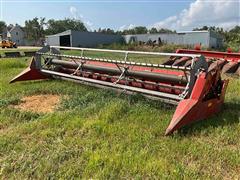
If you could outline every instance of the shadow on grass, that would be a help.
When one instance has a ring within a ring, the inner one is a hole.
[[[240,122],[240,103],[238,102],[235,103],[231,102],[226,102],[223,106],[222,111],[215,115],[207,119],[196,122],[182,128],[178,131],[178,134],[182,136],[188,136],[200,134],[205,132],[209,132],[209,130],[214,129],[219,127],[230,126],[237,124]]]
[[[174,109],[176,108],[176,106],[162,102],[162,101],[151,99],[148,98],[143,96],[142,94],[138,94],[130,95],[122,93],[123,94],[117,94],[116,96],[119,98],[127,100],[129,104],[130,105],[138,103],[142,104],[147,105],[150,107],[161,110],[165,110]]]

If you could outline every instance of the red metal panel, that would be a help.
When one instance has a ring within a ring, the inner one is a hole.
[[[191,54],[200,54],[206,57],[206,58],[210,57],[211,58],[223,59],[231,61],[239,62],[240,60],[240,53],[221,52],[215,51],[208,51],[198,50],[182,49],[177,49],[176,53]]]
[[[218,77],[219,72],[218,72],[212,76],[208,75],[206,79],[204,74],[200,75],[197,80],[194,86],[191,97],[189,99],[185,99],[181,101],[178,105],[171,121],[165,133],[167,135],[171,134],[172,133],[183,126],[187,125],[200,120],[205,119],[219,112],[223,103],[227,86],[228,82],[228,80],[224,80],[223,82],[223,86],[220,97],[216,97],[208,100],[203,99],[207,93],[209,93],[210,87],[211,89],[211,84],[212,84],[216,83],[213,81],[218,81]]]
[[[45,79],[46,79],[50,77],[43,75],[37,68],[36,70],[35,60],[36,59],[32,58],[31,62],[28,68],[26,69],[18,75],[11,80],[10,83],[13,83],[17,81],[36,80]]]

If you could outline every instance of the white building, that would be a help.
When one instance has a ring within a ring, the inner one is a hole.
[[[150,41],[157,43],[175,44],[184,45],[188,45],[193,46],[196,44],[200,44],[205,47],[210,48],[219,48],[223,46],[223,37],[222,37],[218,34],[212,31],[183,31],[185,32],[169,33],[147,34],[145,34],[125,35],[124,38],[127,43],[136,42],[142,42],[146,43]]]
[[[11,26],[5,29],[4,33],[3,31],[3,37],[1,38],[5,39],[9,39],[16,43],[18,45],[25,45],[25,35],[23,30],[22,27],[17,24],[15,26]]]

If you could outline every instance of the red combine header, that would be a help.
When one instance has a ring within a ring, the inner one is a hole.
[[[156,99],[167,103],[177,105],[176,110],[170,123],[166,131],[166,135],[170,134],[181,127],[199,120],[205,119],[219,112],[224,101],[225,92],[227,87],[228,80],[221,80],[221,71],[218,66],[208,69],[208,63],[203,55],[192,53],[163,53],[147,52],[110,50],[83,48],[76,48],[52,46],[53,47],[46,46],[37,52],[33,58],[29,67],[11,81],[11,83],[18,81],[48,79],[53,78],[73,81],[78,83],[85,84],[102,88],[112,89],[130,94],[140,93],[149,98]],[[165,57],[166,62],[175,62],[170,65],[166,63],[162,64],[142,62],[129,61],[129,55],[142,56],[148,56]],[[123,54],[124,58],[123,60],[100,58],[95,58],[83,55],[86,52],[98,52]],[[60,49],[73,50],[79,50],[82,54],[79,56],[61,54]],[[188,66],[184,66],[182,62],[190,62]]]

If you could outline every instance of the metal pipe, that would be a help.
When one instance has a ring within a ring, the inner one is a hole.
[[[58,46],[50,46],[50,48],[66,49],[75,50],[83,50],[90,51],[107,52],[120,53],[135,54],[152,55],[170,56],[187,57],[191,57],[193,58],[202,56],[199,54],[188,54],[172,53],[168,53],[152,52],[135,51],[113,50],[107,49],[102,49],[86,48],[74,47]]]
[[[186,85],[188,81],[187,80],[185,76],[180,76],[168,74],[158,73],[149,72],[139,71],[127,70],[126,73],[127,76],[129,76],[146,80],[157,82],[161,82],[171,84],[171,83],[181,85]],[[87,64],[82,64],[82,67],[80,67],[84,70],[93,71],[97,73],[109,74],[114,75],[121,75],[122,72],[117,68],[106,67]],[[51,60],[48,64],[59,65],[67,68],[76,69],[78,68],[80,64],[75,63],[77,62],[72,62],[55,59]]]

